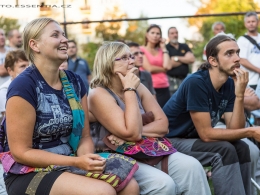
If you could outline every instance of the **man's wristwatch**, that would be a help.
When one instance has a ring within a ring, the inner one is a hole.
[[[179,60],[177,56],[174,56],[174,61],[177,62],[179,61],[177,60]]]

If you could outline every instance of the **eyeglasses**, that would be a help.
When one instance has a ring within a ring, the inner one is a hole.
[[[134,52],[133,54],[135,57],[139,55],[140,53],[140,55],[144,55],[144,52]]]
[[[128,56],[124,56],[120,58],[116,58],[115,61],[123,60],[121,61],[126,62],[130,60],[130,59],[134,60],[135,58],[135,56],[134,55],[130,55]]]

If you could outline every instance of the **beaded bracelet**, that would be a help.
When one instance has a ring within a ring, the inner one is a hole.
[[[126,88],[122,91],[126,92],[127,91],[132,91],[136,92],[136,89],[132,88]]]

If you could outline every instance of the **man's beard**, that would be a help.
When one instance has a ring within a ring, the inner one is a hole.
[[[169,41],[173,44],[174,44],[178,43],[178,39],[172,39]]]
[[[233,77],[237,75],[232,71],[233,66],[228,70],[223,68],[223,66],[221,65],[219,65],[219,71],[226,74],[228,76]],[[229,71],[230,69],[230,73]]]
[[[251,30],[247,30],[251,33],[253,33],[257,32],[257,29],[253,29]]]
[[[77,56],[77,54],[69,55],[67,53],[69,59],[70,58],[76,58]]]
[[[22,46],[22,44],[17,44],[15,45],[17,48],[21,48]]]

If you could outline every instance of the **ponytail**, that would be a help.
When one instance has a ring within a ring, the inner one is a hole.
[[[197,69],[200,70],[207,70],[212,68],[209,62],[207,60],[205,63],[201,64],[199,68]]]

